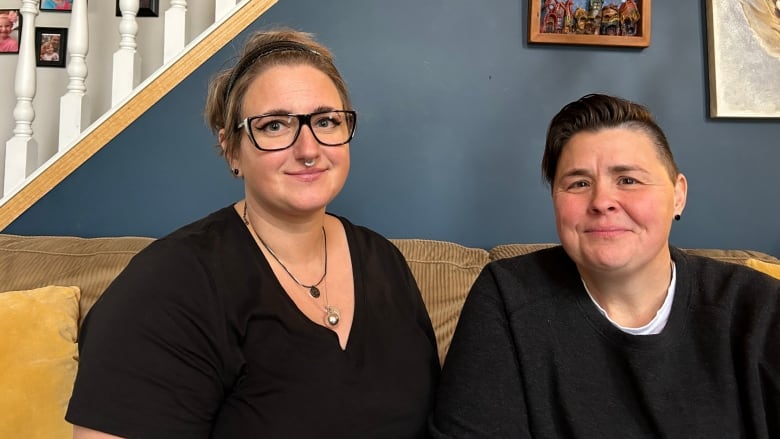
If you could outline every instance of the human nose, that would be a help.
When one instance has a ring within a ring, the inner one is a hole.
[[[293,145],[293,149],[295,153],[296,158],[305,159],[316,157],[319,153],[319,142],[315,136],[312,128],[310,119],[300,120],[298,136]]]
[[[601,214],[617,210],[618,204],[615,198],[615,193],[614,188],[609,185],[594,183],[592,187],[590,204],[589,209],[592,213]]]

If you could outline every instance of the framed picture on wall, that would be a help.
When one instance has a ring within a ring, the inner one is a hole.
[[[651,24],[651,0],[529,0],[529,43],[638,47],[646,47],[650,46]]]
[[[19,36],[21,32],[22,22],[22,17],[18,9],[0,9],[0,54],[19,54]]]
[[[136,17],[157,17],[159,14],[159,0],[139,0],[139,9]],[[119,0],[116,0],[116,17],[122,17],[121,11],[119,5]]]
[[[35,31],[36,66],[44,67],[65,67],[67,39],[67,28],[37,27]]]
[[[72,9],[73,0],[42,0],[40,6],[40,11],[51,11],[66,12],[70,12]]]
[[[709,80],[709,99],[710,117],[736,117],[775,118],[780,117],[780,50],[780,2],[773,0],[706,0]]]

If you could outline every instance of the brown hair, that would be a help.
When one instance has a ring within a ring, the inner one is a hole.
[[[243,117],[243,99],[251,81],[271,67],[282,65],[308,65],[321,71],[332,80],[341,98],[345,110],[353,110],[345,82],[335,66],[332,53],[324,46],[316,41],[312,34],[284,28],[254,33],[250,36],[237,63],[231,68],[220,71],[210,80],[204,115],[206,122],[215,135],[219,135],[219,130],[224,129],[221,140],[226,142],[225,152],[220,148],[220,152],[228,161],[240,143],[241,132],[237,127]]]
[[[588,94],[579,99],[564,106],[553,118],[548,129],[544,153],[542,161],[542,177],[548,186],[552,187],[555,179],[558,162],[562,151],[573,136],[582,131],[596,132],[602,129],[613,128],[626,128],[640,130],[647,134],[656,146],[659,157],[664,164],[670,177],[673,182],[680,173],[665,135],[654,119],[650,111],[642,105],[617,97],[600,94]]]

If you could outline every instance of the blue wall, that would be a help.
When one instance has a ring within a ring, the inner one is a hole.
[[[682,247],[749,248],[780,256],[780,237],[777,174],[780,163],[780,123],[776,120],[709,119],[708,114],[706,27],[704,1],[658,1],[653,4],[652,46],[638,49],[526,44],[527,0],[397,0],[390,2],[358,0],[281,0],[249,30],[281,24],[312,32],[333,49],[359,112],[358,135],[352,143],[352,171],[345,189],[329,209],[391,237],[413,237],[448,240],[483,248],[506,242],[548,242],[557,240],[549,191],[541,184],[539,167],[547,123],[562,105],[591,91],[616,94],[647,104],[656,114],[691,185],[683,221],[675,224],[671,243]],[[3,232],[20,234],[121,235],[158,236],[242,197],[242,188],[213,149],[215,141],[201,117],[208,76],[231,61],[247,32],[219,53]]]

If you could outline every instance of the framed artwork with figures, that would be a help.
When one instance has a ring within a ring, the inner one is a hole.
[[[529,0],[529,43],[536,43],[634,47],[646,47],[650,46],[651,22],[651,0],[619,0],[615,1],[593,0]]]

